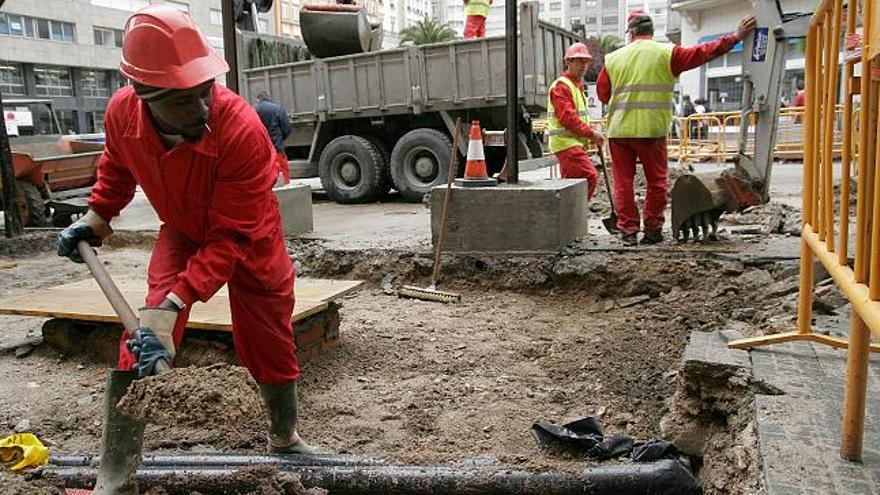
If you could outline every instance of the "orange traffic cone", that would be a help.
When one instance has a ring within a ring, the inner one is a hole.
[[[464,177],[456,180],[454,184],[466,187],[495,186],[499,183],[496,179],[488,177],[483,146],[483,140],[482,133],[479,121],[475,120],[472,123],[467,154],[467,159]]]

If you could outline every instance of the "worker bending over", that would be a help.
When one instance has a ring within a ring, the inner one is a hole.
[[[640,221],[633,188],[637,159],[641,161],[647,182],[642,243],[651,244],[661,242],[668,183],[668,164],[666,140],[672,121],[674,85],[678,76],[683,72],[700,66],[727,53],[755,27],[756,21],[752,15],[742,19],[734,34],[725,36],[718,40],[687,48],[653,41],[654,28],[652,18],[639,9],[628,15],[629,45],[607,55],[597,83],[597,90],[600,100],[608,105],[608,136],[613,165],[614,198],[622,239],[629,245],[637,244]]]
[[[139,185],[163,222],[148,268],[148,291],[136,334],[122,336],[118,365],[108,380],[102,450],[95,495],[138,494],[135,476],[143,441],[144,424],[116,411],[116,404],[132,380],[134,372],[141,377],[153,374],[159,359],[172,363],[193,303],[209,300],[221,287],[227,284],[231,308],[234,346],[238,356],[259,385],[270,416],[269,451],[277,453],[308,453],[313,451],[296,433],[298,368],[291,317],[294,305],[294,269],[285,246],[277,201],[271,189],[277,177],[276,152],[253,107],[214,80],[229,70],[227,64],[214,52],[194,23],[184,13],[165,5],[150,6],[131,16],[126,24],[120,72],[133,83],[113,94],[105,113],[106,143],[85,217],[60,233],[57,254],[82,262],[75,247],[81,239],[97,245],[112,232],[109,223],[131,200]]]
[[[481,38],[485,37],[485,30],[486,20],[493,0],[463,0],[465,7],[466,22],[463,35],[464,39],[477,38]]]
[[[548,111],[547,129],[550,151],[557,157],[562,178],[584,178],[588,180],[588,199],[594,195],[598,180],[598,173],[586,150],[587,142],[591,141],[602,147],[605,139],[600,132],[590,128],[587,101],[584,94],[583,77],[592,57],[584,43],[575,43],[567,49],[564,58],[567,70],[550,86],[547,105]]]

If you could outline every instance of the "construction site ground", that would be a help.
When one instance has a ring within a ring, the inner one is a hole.
[[[289,243],[300,276],[366,279],[367,286],[341,300],[340,346],[302,366],[300,434],[328,451],[390,458],[418,465],[484,458],[527,470],[581,470],[593,461],[548,456],[538,450],[529,428],[541,418],[561,423],[586,416],[599,416],[607,433],[624,432],[638,439],[668,437],[690,455],[707,494],[877,493],[880,469],[876,415],[869,411],[865,464],[846,463],[836,460],[846,353],[802,344],[781,345],[733,357],[750,373],[748,384],[720,392],[710,405],[692,393],[700,378],[688,370],[687,344],[695,354],[701,340],[708,361],[726,358],[724,345],[692,337],[695,332],[733,331],[747,336],[791,330],[795,322],[798,267],[800,164],[783,164],[774,169],[774,202],[728,220],[722,241],[710,244],[664,244],[630,249],[600,230],[604,203],[598,199],[590,236],[558,253],[542,255],[446,255],[440,289],[461,292],[463,303],[446,305],[396,297],[394,290],[403,283],[425,285],[432,268],[428,209],[398,202],[356,206],[337,205],[315,198],[315,231]],[[0,434],[33,431],[55,453],[97,453],[99,444],[106,370],[112,363],[91,358],[88,349],[62,351],[40,340],[43,319],[3,316],[0,324]],[[264,452],[266,420],[257,416],[250,421],[148,428],[145,449],[152,452]],[[89,277],[86,269],[49,253],[54,232],[41,232],[0,261],[0,297],[13,296]],[[112,275],[145,274],[155,227],[148,205],[136,204],[117,222],[117,239],[99,253]],[[819,328],[846,333],[846,300],[830,287],[814,300]],[[880,391],[876,360],[868,397]],[[530,173],[536,180],[548,174],[541,170]]]

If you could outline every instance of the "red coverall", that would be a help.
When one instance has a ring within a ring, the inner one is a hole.
[[[575,146],[555,153],[560,165],[560,170],[562,178],[586,178],[588,182],[588,200],[594,196],[598,181],[598,172],[587,153],[585,148],[581,146]],[[591,138],[594,133],[591,127],[583,122],[577,113],[572,95],[568,86],[560,83],[555,86],[549,95],[558,120],[569,131],[579,136]],[[564,76],[570,79],[582,92],[584,89],[583,82],[577,80],[566,71]]]
[[[647,182],[644,218],[644,230],[661,230],[663,226],[668,182],[668,155],[665,136],[660,138],[615,138],[609,139],[610,150],[612,158],[612,172],[614,180],[614,198],[618,219],[618,228],[625,234],[638,232],[640,228],[639,212],[635,199],[633,183],[636,170],[636,159],[641,161]],[[676,45],[673,49],[670,68],[674,76],[678,77],[682,72],[698,67],[730,51],[740,41],[733,35],[727,35],[717,40],[686,48]],[[611,81],[604,67],[600,72],[597,84],[598,99],[607,104],[610,100],[612,91]]]
[[[485,33],[486,17],[472,15],[468,15],[466,18],[466,22],[463,35],[464,39],[477,38],[485,37]]]
[[[180,343],[192,303],[209,299],[226,283],[228,287],[233,326],[233,338],[237,355],[259,384],[285,383],[299,378],[291,316],[294,305],[294,269],[285,247],[277,201],[271,189],[277,178],[276,153],[253,107],[220,84],[213,87],[213,99],[208,118],[209,129],[200,140],[166,149],[149,116],[147,107],[128,85],[112,96],[105,113],[106,145],[89,202],[91,209],[109,221],[131,200],[139,184],[163,223],[149,266],[146,306],[157,307],[171,290],[188,306],[178,316],[174,332],[175,345]],[[128,336],[123,334],[118,369],[130,369],[136,360],[123,343]]]

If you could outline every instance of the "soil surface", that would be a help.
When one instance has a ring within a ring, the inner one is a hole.
[[[793,321],[797,262],[755,266],[729,260],[625,253],[595,252],[544,260],[507,258],[487,269],[509,268],[505,276],[487,282],[479,276],[486,265],[453,263],[440,289],[462,293],[463,303],[451,305],[397,298],[387,284],[374,283],[342,300],[341,346],[303,366],[300,387],[300,435],[326,451],[384,457],[422,465],[485,457],[528,469],[583,469],[584,460],[549,458],[537,449],[529,428],[541,418],[561,423],[593,414],[601,419],[607,434],[622,431],[640,440],[660,436],[660,420],[667,411],[666,400],[676,389],[681,353],[690,332],[739,325],[749,332],[787,330]],[[0,316],[0,434],[31,430],[56,453],[96,453],[99,445],[105,376],[112,363],[38,344],[42,319]],[[148,426],[145,451],[238,452],[262,453],[265,449],[267,422],[252,383],[234,366],[184,369],[174,372],[175,411],[157,420],[174,426]],[[0,272],[0,298],[89,277],[85,268],[47,254],[16,258]],[[102,250],[101,256],[111,273],[145,276],[150,251],[127,247]],[[369,266],[371,280],[380,280],[390,264],[379,258]],[[137,395],[138,403],[157,394],[146,380]],[[205,395],[190,386],[207,384],[216,389]],[[397,280],[398,273],[388,273],[395,286],[412,280]],[[238,401],[232,409],[220,407],[231,400]],[[139,409],[143,416],[155,415],[155,410]],[[334,272],[313,270],[312,277]],[[532,279],[534,265],[542,275]]]
[[[326,495],[328,491],[318,488],[305,488],[297,475],[288,473],[279,473],[271,466],[255,466],[240,470],[229,476],[206,478],[198,475],[174,476],[159,481],[156,486],[147,491],[145,495],[322,495]]]

